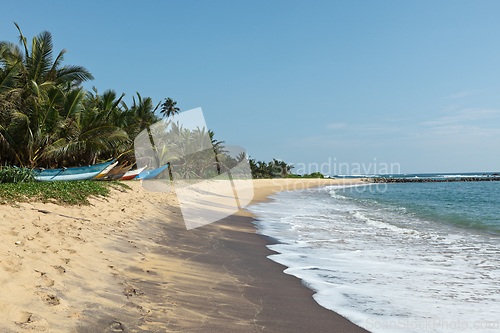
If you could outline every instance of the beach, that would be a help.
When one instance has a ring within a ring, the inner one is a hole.
[[[284,191],[275,195],[271,201],[263,202],[247,207],[258,218],[256,224],[259,233],[278,240],[268,248],[276,252],[268,258],[287,267],[285,272],[298,278],[315,292],[313,298],[320,305],[344,316],[354,323],[374,333],[381,333],[393,330],[402,333],[437,332],[473,332],[498,331],[500,311],[497,305],[500,300],[498,255],[500,251],[500,198],[499,183],[494,181],[401,183],[317,187],[303,191]],[[436,179],[457,178],[452,174],[433,174],[425,176]],[[458,176],[469,179],[470,175],[463,174]],[[407,179],[415,179],[415,175],[407,175]]]
[[[205,332],[367,332],[337,314],[318,305],[312,297],[313,292],[302,285],[300,279],[283,273],[284,267],[266,257],[274,253],[266,247],[272,240],[256,234],[251,214],[244,210],[217,222],[196,229],[186,230],[175,195],[168,193],[146,192],[139,182],[129,181],[130,191],[113,190],[109,198],[92,198],[90,206],[74,207],[37,203],[21,203],[18,207],[0,206],[1,227],[0,260],[2,267],[0,271],[2,302],[0,309],[0,321],[3,332]],[[277,180],[254,180],[254,203],[265,200],[275,192],[343,182],[327,179],[281,179]]]

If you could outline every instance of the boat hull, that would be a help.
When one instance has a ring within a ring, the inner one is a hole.
[[[168,167],[168,163],[167,165],[151,170],[143,171],[135,178],[133,179],[147,180],[153,178],[158,175],[165,169]]]
[[[118,180],[131,180],[138,176],[146,167],[145,167],[138,169],[130,171],[129,171],[121,178]]]
[[[111,161],[106,163],[85,167],[80,167],[61,169],[34,170],[35,174],[34,176],[37,181],[68,181],[89,180],[95,177],[101,173],[104,169],[115,161]]]
[[[95,177],[92,179],[99,179],[103,177],[115,167],[118,163],[118,161],[115,161],[115,162],[109,165],[105,168]]]
[[[117,173],[114,175],[106,179],[107,180],[117,180],[122,178],[132,167],[132,165],[126,167],[124,167]]]

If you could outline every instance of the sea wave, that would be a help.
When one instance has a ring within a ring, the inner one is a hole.
[[[408,213],[403,209],[398,209],[367,198],[349,198],[337,187],[329,188],[333,196],[324,196],[321,190],[284,192],[277,195],[278,200],[251,206],[250,210],[259,218],[257,224],[259,232],[278,239],[281,243],[268,246],[277,253],[271,259],[288,267],[284,272],[298,277],[315,292],[314,298],[320,305],[337,312],[359,325],[373,332],[387,332],[383,328],[368,324],[403,320],[408,323],[424,321],[429,318],[439,318],[451,322],[458,319],[471,324],[478,321],[497,320],[500,316],[500,287],[497,282],[500,277],[500,270],[497,259],[500,254],[500,237],[476,233],[427,220],[422,216]],[[457,331],[444,327],[434,327],[430,329],[415,329],[409,325],[398,329],[398,333],[423,332],[452,332]],[[472,328],[466,332],[483,332]]]

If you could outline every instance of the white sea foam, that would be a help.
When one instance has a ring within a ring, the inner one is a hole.
[[[449,174],[445,175],[437,175],[437,177],[442,178],[481,178],[490,177],[489,175],[483,174],[465,175],[458,175]]]
[[[320,305],[337,312],[372,332],[484,332],[486,326],[493,328],[486,332],[500,331],[500,285],[500,238],[463,232],[410,216],[395,209],[391,211],[374,206],[366,206],[342,196],[341,187],[328,187],[327,191],[332,191],[332,196],[324,195],[324,189],[284,192],[277,195],[276,200],[251,206],[250,210],[260,219],[257,223],[260,233],[274,237],[283,243],[268,246],[278,253],[269,257],[273,260],[287,266],[285,273],[295,275],[317,293],[313,296]]]

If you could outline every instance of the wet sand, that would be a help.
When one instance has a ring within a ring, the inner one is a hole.
[[[129,211],[139,207],[144,210],[131,217],[117,213],[124,211],[99,206],[101,199],[94,203],[94,207],[70,208],[65,213],[72,216],[88,217],[90,221],[76,220],[41,221],[48,215],[40,216],[41,226],[55,231],[38,231],[46,240],[45,246],[36,247],[26,240],[22,249],[11,240],[24,236],[19,221],[9,228],[19,233],[8,241],[15,244],[1,249],[0,256],[4,269],[0,276],[2,299],[0,322],[7,332],[258,332],[367,332],[335,313],[319,306],[312,298],[313,292],[302,285],[299,279],[282,272],[286,268],[266,258],[273,252],[265,247],[270,241],[257,234],[248,213],[233,215],[215,223],[187,231],[174,196],[170,194],[145,192],[135,182],[130,193],[115,193],[108,203],[119,205]],[[297,181],[284,180],[280,182],[255,181],[255,200],[263,200],[275,191],[296,188]],[[5,270],[5,251],[11,256],[19,255],[17,272]],[[15,218],[16,212],[0,206],[0,216]],[[80,233],[63,236],[64,231],[73,227]],[[36,215],[23,220],[22,226],[36,221]],[[23,293],[25,299],[19,299],[17,292]],[[33,259],[24,252],[34,252]],[[315,186],[319,183],[310,183],[302,186]],[[84,240],[80,243],[75,237]]]

